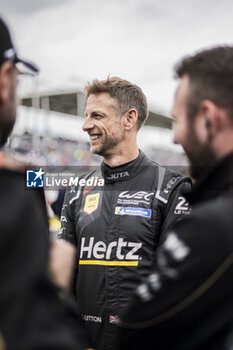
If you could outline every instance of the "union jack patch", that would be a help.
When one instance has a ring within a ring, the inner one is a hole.
[[[111,316],[110,314],[109,321],[111,323],[117,323],[118,321],[118,316]]]

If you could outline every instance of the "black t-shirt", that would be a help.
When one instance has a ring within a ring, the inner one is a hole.
[[[83,349],[85,345],[81,345],[81,336],[78,329],[78,322],[72,308],[68,310],[67,306],[58,296],[59,289],[51,283],[47,273],[49,245],[48,234],[48,222],[43,191],[39,189],[25,189],[25,174],[0,168],[0,296],[0,332],[8,350],[26,349]]]
[[[119,330],[119,350],[133,349],[138,350],[150,348],[161,350],[232,350],[233,338],[233,247],[233,175],[233,153],[208,170],[196,184],[194,190],[188,197],[192,206],[192,212],[188,217],[168,231],[165,242],[161,245],[157,253],[157,257],[153,270],[140,284],[133,295],[130,302],[120,316],[120,323],[123,328]]]

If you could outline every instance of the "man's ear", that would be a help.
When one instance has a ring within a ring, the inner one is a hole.
[[[0,68],[0,100],[1,104],[3,104],[9,99],[9,95],[11,90],[12,82],[11,84],[12,76],[12,72],[13,66],[12,62],[8,61],[7,61],[3,63]]]
[[[203,100],[201,103],[200,107],[200,111],[203,119],[204,124],[207,130],[213,134],[214,134],[221,130],[222,126],[222,120],[221,116],[222,114],[222,110],[210,100]]]
[[[132,108],[133,109],[129,109],[125,114],[124,119],[124,125],[126,130],[130,130],[134,128],[135,127],[137,127],[138,113],[136,109]]]

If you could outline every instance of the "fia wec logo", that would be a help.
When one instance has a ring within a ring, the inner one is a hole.
[[[147,193],[149,192],[141,191],[132,194],[128,191],[125,191],[120,193],[119,198],[133,199],[140,200],[150,201],[151,197],[155,194],[153,192]]]

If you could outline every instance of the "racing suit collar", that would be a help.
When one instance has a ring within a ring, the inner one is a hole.
[[[105,183],[113,183],[130,179],[135,176],[137,175],[140,170],[140,165],[142,165],[142,163],[145,157],[144,153],[140,150],[139,149],[139,154],[137,158],[134,160],[116,167],[111,167],[109,166],[103,162],[101,164],[101,171],[103,178],[104,176]]]
[[[200,203],[200,202],[213,199],[223,193],[233,189],[233,152],[217,162],[211,167],[205,171],[198,181],[194,184],[192,192],[186,195],[188,201],[192,204]]]

